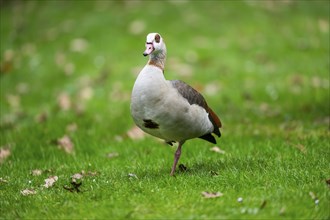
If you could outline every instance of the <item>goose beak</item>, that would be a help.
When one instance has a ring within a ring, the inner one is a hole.
[[[148,56],[149,55],[154,51],[154,47],[152,43],[148,43],[147,41],[146,45],[146,49],[143,54],[144,56]]]

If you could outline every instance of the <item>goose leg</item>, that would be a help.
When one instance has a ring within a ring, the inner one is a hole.
[[[179,160],[181,153],[181,148],[185,141],[182,141],[181,143],[180,141],[177,149],[174,155],[174,161],[170,175],[173,176],[176,168],[176,166]]]

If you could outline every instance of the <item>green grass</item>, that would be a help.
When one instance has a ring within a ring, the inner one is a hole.
[[[330,178],[329,113],[329,1],[198,1],[188,2],[168,1],[0,1],[1,60],[0,89],[0,147],[9,149],[12,154],[0,164],[0,219],[39,218],[109,218],[158,219],[279,219],[329,219],[330,191],[326,181]],[[160,32],[167,43],[168,57],[165,74],[168,79],[182,79],[200,90],[224,124],[218,146],[227,153],[219,154],[209,150],[213,145],[198,139],[185,142],[180,162],[189,168],[186,172],[177,171],[175,178],[169,176],[175,147],[170,147],[148,136],[141,140],[127,138],[127,131],[134,125],[129,112],[129,97],[136,75],[147,61],[143,56],[145,36],[150,32]],[[67,191],[63,186],[70,186],[70,176],[83,170],[97,173],[84,176],[80,193]],[[68,134],[74,144],[74,154],[68,154],[58,148],[53,142]],[[58,104],[58,96],[64,92],[71,99],[71,107],[66,112]],[[204,191],[224,193],[222,197],[207,200],[200,195]],[[54,175],[60,179],[49,189],[42,187],[46,178]],[[73,39],[83,39],[88,47],[80,46],[81,52],[72,50]],[[27,188],[37,190],[35,195],[23,196],[20,191]],[[39,177],[30,174],[35,168],[44,171]],[[77,131],[69,132],[67,126],[76,123]],[[110,159],[105,155],[115,151],[119,156]],[[81,98],[83,90],[88,92],[93,98]],[[310,192],[320,201],[316,204]],[[46,120],[37,120],[45,114]],[[138,26],[132,31],[133,22]],[[236,202],[240,196],[244,202]]]

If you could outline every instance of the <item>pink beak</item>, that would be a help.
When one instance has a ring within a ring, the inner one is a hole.
[[[148,43],[147,41],[146,45],[146,49],[143,54],[145,56],[149,55],[154,51],[154,47],[152,43]]]

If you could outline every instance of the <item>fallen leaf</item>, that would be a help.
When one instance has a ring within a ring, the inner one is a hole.
[[[98,175],[98,172],[97,171],[91,172],[93,171],[88,171],[86,175],[89,176],[94,176]]]
[[[313,200],[317,200],[317,196],[312,192],[310,190],[309,194],[310,196]]]
[[[20,82],[22,83],[18,83],[18,85],[16,87],[17,92],[20,94],[27,94],[29,90],[29,87],[27,83]]]
[[[13,62],[11,61],[4,61],[0,63],[0,74],[7,74],[7,73],[11,72],[11,71],[13,68]]]
[[[192,63],[196,63],[197,60],[198,62],[198,54],[197,52],[192,50],[188,50],[187,52],[186,50],[185,56],[185,60],[188,62]]]
[[[203,193],[202,191],[202,196],[205,198],[214,198],[221,197],[224,195],[222,193],[218,192],[208,192],[204,191]]]
[[[10,61],[14,59],[15,55],[15,51],[11,49],[7,49],[4,53],[4,60],[6,61]]]
[[[144,32],[144,31],[146,27],[146,25],[144,21],[140,20],[136,20],[131,23],[130,22],[129,28],[129,32],[134,35],[138,35]]]
[[[328,33],[329,31],[329,21],[325,19],[319,19],[318,22],[319,27],[320,31],[324,33]]]
[[[32,189],[25,189],[21,191],[21,194],[24,196],[32,195],[36,194],[36,191]]]
[[[74,174],[72,177],[71,175],[72,181],[72,182],[76,182],[74,183],[80,182],[77,180],[81,180],[83,177],[84,176],[80,173],[78,173]]]
[[[221,150],[219,147],[215,146],[210,149],[210,150],[217,153],[224,154],[225,154],[225,151]]]
[[[218,94],[218,93],[220,89],[219,83],[212,82],[212,83],[207,84],[204,89],[205,93],[206,94],[210,96],[214,96],[214,95]]]
[[[55,55],[55,62],[58,67],[63,67],[66,62],[66,57],[65,53],[61,52],[57,52]]]
[[[117,157],[120,155],[118,153],[114,152],[110,153],[108,153],[107,156],[107,158],[112,158]]]
[[[8,73],[13,69],[14,63],[15,51],[11,49],[9,49],[5,51],[3,55],[4,59],[5,60],[1,62],[0,67],[0,73],[3,74]]]
[[[86,39],[80,38],[75,38],[77,39],[73,39],[70,44],[70,50],[74,52],[83,52],[87,49],[88,45],[88,41]]]
[[[130,99],[130,93],[126,90],[123,88],[123,84],[119,82],[117,82],[113,84],[112,89],[109,95],[110,95],[110,99],[114,101],[126,101]]]
[[[39,114],[35,116],[35,121],[38,123],[42,123],[46,121],[47,121],[48,117],[48,114],[46,112],[43,112],[39,113]]]
[[[23,44],[23,47],[22,45],[21,50],[22,54],[26,55],[27,56],[31,56],[35,54],[36,52],[36,45],[32,43],[28,43],[30,42]]]
[[[4,179],[1,177],[0,178],[0,183],[8,183],[8,180]]]
[[[63,137],[58,139],[57,142],[59,149],[61,149],[65,151],[65,152],[70,154],[73,153],[74,145],[71,140],[69,136],[65,135]]]
[[[133,173],[129,173],[128,176],[128,177],[133,178],[134,178],[138,179],[137,175]]]
[[[169,60],[171,71],[175,72],[179,75],[183,77],[189,77],[193,75],[193,70],[192,66],[186,63],[181,62],[180,59],[176,58],[170,58]]]
[[[75,103],[74,109],[75,113],[79,116],[83,114],[85,111],[86,107],[84,103],[82,102],[78,102],[80,103]]]
[[[66,130],[67,132],[71,132],[72,133],[76,131],[78,127],[76,123],[71,123],[73,124],[70,124],[66,126]]]
[[[303,146],[305,145],[299,144],[294,144],[292,145],[303,153],[306,154],[307,151],[305,147]]]
[[[145,135],[145,134],[139,127],[135,126],[134,126],[129,130],[127,132],[128,137],[132,139],[133,140],[143,139]]]
[[[66,63],[63,67],[64,73],[68,76],[69,76],[73,74],[75,69],[75,65],[72,63]]]
[[[4,147],[0,148],[0,163],[3,163],[5,159],[9,157],[11,153],[10,149],[7,148],[7,147]]]
[[[329,82],[327,78],[321,78],[318,76],[313,76],[311,80],[311,83],[313,87],[317,88],[321,88],[328,89],[329,87]]]
[[[115,135],[114,140],[118,142],[122,142],[123,141],[123,137],[119,135]]]
[[[279,212],[280,215],[284,215],[286,210],[286,208],[284,207],[282,207]]]
[[[314,123],[318,125],[322,125],[329,126],[330,124],[330,116],[325,116],[327,117],[316,118],[314,121]]]
[[[49,178],[45,179],[45,184],[43,185],[44,187],[49,188],[53,186],[54,184],[58,179],[58,177],[56,176],[50,176]]]
[[[68,111],[71,107],[72,103],[71,105],[71,100],[69,96],[66,92],[62,92],[62,94],[61,92],[57,98],[57,101],[59,106],[61,110],[66,111]]]
[[[79,98],[82,100],[86,100],[86,101],[91,99],[93,96],[94,91],[93,91],[92,87],[88,86],[87,86],[83,88],[79,91]]]
[[[42,174],[42,170],[36,169],[34,170],[32,170],[31,174],[34,176],[38,176]]]
[[[11,108],[16,109],[20,107],[21,99],[19,95],[8,94],[6,97],[7,101]]]

